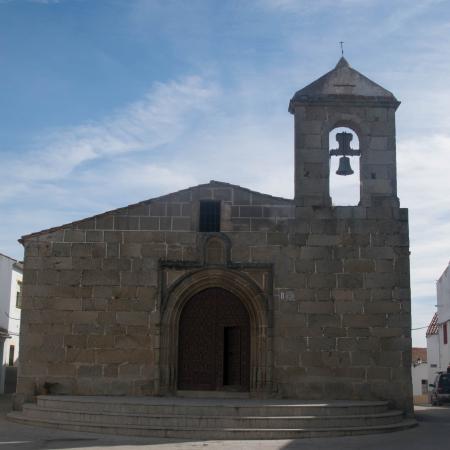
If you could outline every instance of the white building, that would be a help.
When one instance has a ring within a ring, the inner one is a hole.
[[[429,371],[429,382],[433,383],[436,373],[440,371],[446,371],[450,364],[450,344],[449,340],[450,326],[450,263],[437,281],[437,310],[427,330],[426,336],[427,338],[427,347]]]
[[[414,403],[428,403],[428,394],[429,374],[429,370],[427,362],[427,348],[412,347],[412,364],[411,368],[413,389],[413,395]]]
[[[16,373],[19,345],[21,288],[22,278],[22,265],[14,259],[0,253],[0,359],[1,363],[0,372],[0,394],[6,392],[13,392],[15,389]]]

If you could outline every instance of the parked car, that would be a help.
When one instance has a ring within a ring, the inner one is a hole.
[[[430,396],[430,400],[432,405],[440,405],[444,402],[450,402],[450,373],[437,373],[434,384],[428,384],[432,389]]]

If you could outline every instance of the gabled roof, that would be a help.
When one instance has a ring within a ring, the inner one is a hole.
[[[335,68],[302,89],[296,92],[289,104],[289,112],[294,113],[295,110],[294,103],[306,103],[324,101],[345,97],[348,100],[373,100],[383,103],[392,103],[396,108],[400,103],[393,94],[351,67],[345,58],[341,57]]]
[[[184,197],[184,194],[191,190],[206,188],[233,188],[242,191],[248,192],[254,195],[261,196],[275,203],[288,205],[292,204],[293,200],[262,193],[245,188],[241,186],[219,181],[212,180],[208,183],[202,184],[195,186],[186,188],[178,191],[142,201],[134,204],[108,211],[72,222],[55,227],[24,235],[18,241],[23,244],[27,239],[54,232],[62,229],[73,228],[83,223],[91,220],[97,218],[111,214],[127,214],[128,209],[137,207],[155,202],[159,202],[172,199],[171,198]]]
[[[427,337],[433,335],[438,334],[438,315],[439,314],[435,313],[427,329],[426,334]]]

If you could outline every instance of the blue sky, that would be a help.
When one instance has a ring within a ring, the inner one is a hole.
[[[338,41],[345,41],[345,55],[352,66],[394,93],[402,103],[397,113],[397,141],[400,200],[410,211],[413,314],[413,327],[427,325],[435,309],[435,282],[448,264],[450,252],[450,212],[448,170],[450,158],[450,2],[437,0],[231,0],[227,1],[79,0],[0,0],[0,214],[0,252],[22,259],[22,247],[16,242],[20,235],[67,222],[192,185],[215,179],[286,197],[293,197],[293,119],[286,109],[293,93],[334,67],[340,55]],[[424,331],[413,332],[415,345],[425,345]]]

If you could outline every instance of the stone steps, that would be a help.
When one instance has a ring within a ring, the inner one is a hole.
[[[100,396],[37,396],[37,406],[48,409],[59,409],[84,411],[88,408],[90,412],[112,412],[167,415],[173,414],[182,415],[215,415],[219,408],[221,416],[280,416],[349,415],[372,414],[382,413],[388,411],[388,403],[383,401],[364,402],[336,401],[330,403],[272,399],[264,400],[247,399],[197,398],[162,397],[122,397]]]
[[[395,431],[416,425],[414,420],[404,420],[402,413],[398,411],[388,411],[386,402],[335,402],[328,404],[295,402],[276,400],[255,400],[160,398],[132,398],[39,396],[36,404],[25,404],[22,412],[11,412],[8,416],[10,420],[32,425],[56,427],[71,430],[124,435],[181,438],[224,439],[283,439],[324,436],[337,436]]]
[[[208,416],[179,415],[152,415],[113,413],[104,413],[58,410],[51,410],[39,408],[34,405],[26,405],[23,412],[28,418],[39,420],[45,418],[67,422],[82,422],[115,425],[147,426],[152,428],[165,427],[174,428],[179,426],[186,428],[217,428],[221,427],[228,428],[282,428],[286,429],[305,428],[317,428],[347,426],[350,422],[353,426],[373,426],[397,423],[403,419],[401,412],[394,411],[378,414],[351,416],[278,416],[271,417],[267,416]]]

